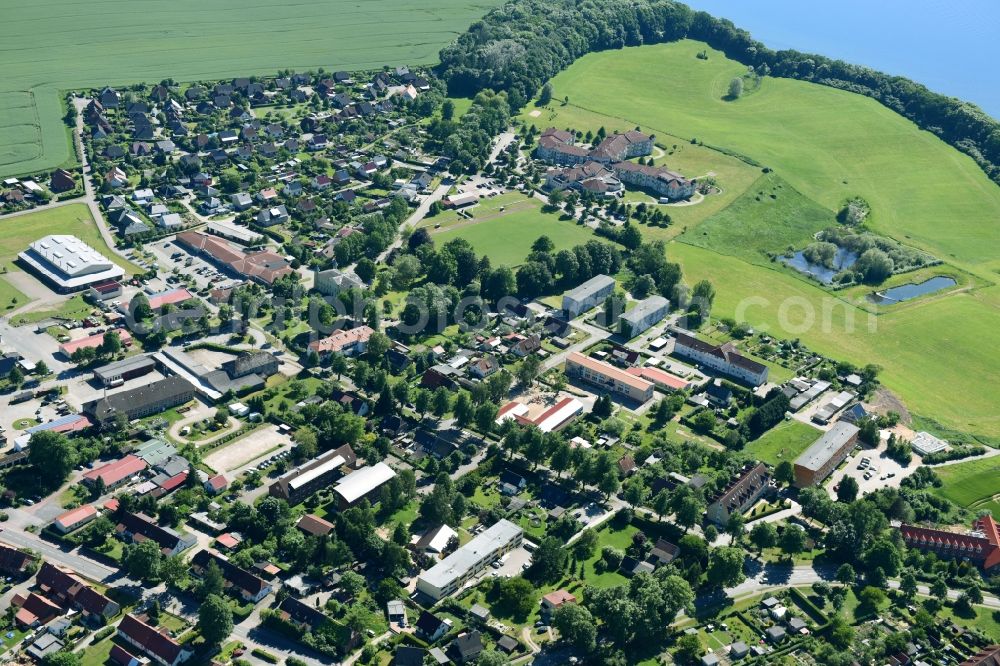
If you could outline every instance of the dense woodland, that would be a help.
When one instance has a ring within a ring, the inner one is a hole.
[[[1000,123],[972,104],[933,92],[911,80],[821,56],[790,50],[772,51],[732,23],[669,0],[636,0],[625,4],[611,0],[520,0],[497,7],[441,52],[440,74],[447,82],[450,94],[471,96],[484,89],[507,92],[510,106],[516,110],[533,98],[545,82],[576,59],[589,52],[690,38],[703,41],[731,58],[754,68],[758,73],[810,81],[872,97],[974,158],[992,180],[1000,183]]]

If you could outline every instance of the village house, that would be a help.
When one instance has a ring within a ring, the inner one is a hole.
[[[199,576],[203,575],[206,568],[213,562],[220,568],[228,590],[235,593],[247,602],[257,603],[272,591],[272,586],[258,576],[231,563],[219,555],[207,550],[200,550],[191,560],[192,570]]]
[[[164,628],[161,632],[128,613],[119,625],[117,632],[118,637],[150,657],[153,661],[162,666],[176,666],[186,661],[193,655],[192,651],[169,636]]]
[[[103,622],[117,615],[121,609],[119,604],[109,599],[102,594],[94,590],[74,575],[45,562],[43,563],[36,576],[36,585],[45,595],[66,607],[71,607],[81,612],[88,620],[98,618]]]

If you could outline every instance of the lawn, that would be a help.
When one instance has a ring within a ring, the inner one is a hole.
[[[588,54],[553,79],[553,99],[569,96],[570,106],[612,116],[627,116],[621,120],[689,140],[695,138],[706,145],[719,146],[772,168],[805,196],[834,211],[850,196],[862,196],[871,204],[874,229],[905,242],[910,242],[936,255],[969,264],[1000,266],[991,244],[1000,223],[1000,191],[969,158],[872,99],[823,86],[783,78],[765,78],[756,92],[734,102],[724,100],[729,81],[746,70],[744,65],[727,59],[722,53],[709,48],[707,61],[695,57],[707,45],[685,39],[680,42]]]
[[[439,0],[430,4],[408,0],[362,4],[336,0],[308,0],[285,6],[278,13],[271,4],[250,5],[234,0],[206,3],[195,0],[137,5],[125,0],[111,0],[94,13],[89,6],[62,0],[43,5],[16,0],[6,6],[5,20],[0,23],[0,41],[4,46],[4,76],[0,86],[0,175],[7,176],[54,167],[74,160],[64,123],[61,91],[85,87],[159,81],[168,77],[184,81],[274,73],[286,67],[303,71],[320,67],[353,70],[437,62],[438,51],[498,2],[494,0]],[[240,16],[240,30],[226,30],[233,16]]]
[[[22,293],[7,280],[0,276],[0,314],[4,313],[22,306],[29,302],[28,297]]]
[[[737,257],[751,263],[770,263],[770,255],[783,253],[789,246],[798,249],[811,242],[815,233],[836,223],[834,212],[824,208],[801,194],[780,177],[772,173],[761,176],[748,190],[729,206],[701,224],[678,237],[679,241]]]
[[[51,318],[67,319],[79,321],[89,316],[95,308],[86,302],[81,295],[75,295],[59,303],[57,308],[50,310],[36,310],[16,315],[11,321],[15,326],[19,326],[30,323],[36,323]],[[61,327],[51,327],[50,331],[54,328],[61,329]]]
[[[481,221],[465,220],[445,226],[447,219],[442,223],[442,229],[431,231],[433,239],[439,246],[455,238],[463,238],[469,241],[477,253],[488,255],[494,266],[502,265],[515,266],[520,265],[531,251],[531,245],[542,235],[549,236],[557,250],[569,248],[596,238],[590,229],[570,220],[561,220],[557,214],[548,214],[541,211],[541,202],[518,195],[521,201],[514,210],[494,211],[484,207],[483,211],[473,210],[474,217],[484,217]],[[431,219],[435,224],[440,222],[436,217]]]
[[[935,493],[952,501],[961,506],[975,509],[990,509],[996,517],[1000,517],[1000,503],[993,498],[1000,492],[1000,456],[937,467],[933,468],[943,482],[943,486],[934,490]]]
[[[106,245],[92,216],[88,207],[84,204],[73,204],[69,205],[37,211],[16,218],[0,221],[0,267],[9,269],[20,270],[13,263],[19,253],[26,249],[29,244],[44,236],[54,234],[73,235],[86,243],[124,269],[132,273],[144,272],[140,268],[115,255]]]
[[[792,461],[822,434],[819,430],[799,421],[793,419],[781,423],[777,426],[746,446],[744,452],[764,462],[775,465],[784,460]]]

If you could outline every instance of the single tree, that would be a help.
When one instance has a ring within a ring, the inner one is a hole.
[[[233,615],[231,606],[221,597],[212,593],[200,604],[197,626],[202,637],[208,645],[213,646],[221,644],[231,633],[233,629]]]

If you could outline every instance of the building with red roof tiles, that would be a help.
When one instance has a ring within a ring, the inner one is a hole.
[[[60,533],[66,534],[88,523],[96,518],[98,513],[94,506],[87,504],[67,511],[61,514],[54,520],[53,525]]]
[[[164,666],[175,666],[186,661],[192,656],[193,652],[167,635],[148,625],[129,613],[118,626],[118,636],[131,645],[146,654],[155,662]]]
[[[939,558],[960,559],[971,562],[986,572],[1000,565],[1000,526],[990,514],[973,521],[973,532],[961,533],[904,524],[899,528],[907,547],[935,553]]]
[[[76,351],[83,348],[96,348],[100,347],[104,340],[105,333],[100,333],[80,339],[68,342],[63,344],[59,347],[59,351],[68,358]],[[122,344],[127,347],[131,345],[132,341],[131,335],[125,329],[116,329],[114,332],[118,334]]]
[[[23,629],[36,628],[47,624],[63,612],[61,607],[44,597],[31,592],[26,598],[16,594],[11,602],[12,606],[18,607],[15,617],[18,626]]]
[[[126,482],[130,478],[146,469],[146,462],[132,454],[118,460],[88,471],[83,476],[84,483],[90,485],[98,484],[98,478],[103,482],[106,489],[114,489]]]

